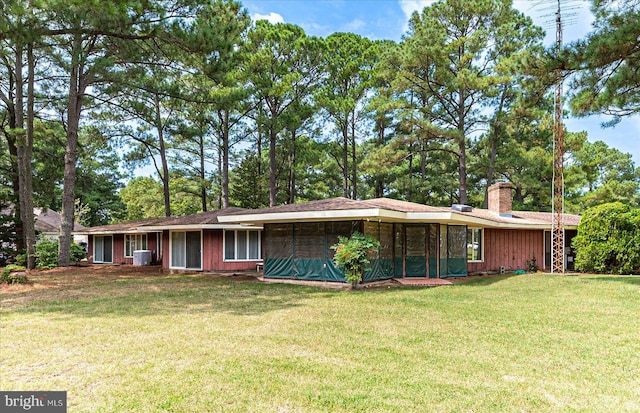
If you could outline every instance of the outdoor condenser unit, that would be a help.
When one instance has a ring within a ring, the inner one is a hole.
[[[147,266],[151,264],[151,251],[149,250],[137,250],[133,252],[133,265],[136,266]]]

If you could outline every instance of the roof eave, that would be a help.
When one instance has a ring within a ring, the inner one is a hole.
[[[137,228],[137,232],[160,232],[164,230],[191,230],[214,229],[262,229],[262,227],[260,226],[251,225],[226,223],[224,224],[189,224],[177,225],[155,226],[145,226]]]

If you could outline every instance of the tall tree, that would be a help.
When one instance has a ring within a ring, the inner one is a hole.
[[[325,79],[317,95],[318,103],[328,115],[341,139],[342,150],[341,165],[343,172],[343,196],[348,198],[357,199],[358,166],[356,154],[358,144],[357,138],[363,123],[369,121],[367,114],[367,98],[372,86],[371,79],[378,50],[374,47],[374,43],[367,39],[352,33],[334,33],[327,38],[323,66],[325,73]]]
[[[121,64],[127,60],[121,53],[130,49],[128,43],[159,37],[167,23],[179,15],[183,15],[186,10],[177,3],[172,7],[169,3],[149,2],[142,2],[131,0],[115,3],[96,0],[77,1],[57,0],[43,3],[47,8],[42,11],[47,24],[42,33],[50,38],[55,51],[51,56],[63,76],[67,78],[66,109],[66,139],[62,205],[62,221],[59,241],[58,264],[62,266],[69,265],[71,234],[74,223],[75,188],[78,135],[83,108],[85,107],[87,91],[104,80],[107,74],[115,72],[122,68]]]
[[[284,116],[294,109],[295,103],[311,98],[313,90],[321,76],[319,68],[319,58],[321,54],[322,43],[319,39],[307,36],[300,27],[288,24],[279,24],[273,25],[263,20],[257,22],[248,35],[247,57],[244,69],[249,77],[249,83],[256,103],[258,106],[256,120],[258,127],[265,131],[269,140],[269,194],[270,206],[277,205],[277,157],[276,153],[279,133],[287,127],[285,120],[293,118]]]
[[[570,89],[574,90],[571,102],[571,107],[575,115],[584,116],[595,113],[614,115],[614,123],[621,117],[640,113],[640,30],[640,0],[617,1],[607,0],[593,0],[592,10],[595,16],[594,29],[587,37],[568,46],[565,55],[567,69],[578,71]]]
[[[34,137],[35,101],[35,51],[36,43],[39,39],[39,21],[35,18],[32,5],[22,1],[9,1],[0,20],[0,54],[7,77],[7,82],[0,90],[0,96],[6,108],[6,113],[9,118],[9,130],[4,130],[9,148],[15,155],[18,160],[13,162],[17,169],[17,186],[14,179],[14,188],[18,188],[18,201],[14,206],[20,221],[20,227],[27,260],[27,268],[35,268],[35,233],[33,209],[33,190],[32,157]]]
[[[458,162],[458,202],[467,203],[467,149],[471,135],[486,125],[488,117],[482,109],[495,94],[496,88],[511,80],[495,69],[515,51],[509,45],[524,39],[531,39],[532,21],[513,8],[511,0],[483,0],[465,1],[445,0],[425,8],[421,14],[414,13],[409,22],[409,32],[403,43],[401,54],[402,70],[399,75],[398,90],[410,93],[409,106],[416,105],[409,133],[418,135],[424,139],[442,142],[442,149],[454,153]]]
[[[250,24],[250,17],[237,1],[216,1],[200,13],[191,31],[187,33],[190,46],[194,51],[193,60],[203,78],[199,84],[203,103],[207,101],[206,110],[212,114],[213,135],[217,137],[219,156],[218,170],[220,185],[220,207],[225,208],[229,207],[229,175],[230,153],[233,145],[247,136],[244,120],[252,108],[248,103],[248,91],[244,84],[247,74],[242,71],[242,61],[245,57],[244,37]]]

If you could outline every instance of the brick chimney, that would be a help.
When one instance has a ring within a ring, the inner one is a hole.
[[[492,212],[502,217],[512,217],[512,184],[508,182],[501,182],[493,185],[488,188],[488,209]]]

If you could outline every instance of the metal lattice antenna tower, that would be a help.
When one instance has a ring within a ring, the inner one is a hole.
[[[565,267],[564,262],[565,256],[564,200],[564,156],[565,152],[564,137],[564,126],[562,121],[563,109],[562,90],[563,86],[562,73],[562,68],[556,69],[556,86],[554,104],[553,152],[553,178],[552,201],[552,220],[551,243],[551,273],[565,273]],[[559,56],[562,45],[562,31],[561,0],[557,0],[556,23],[556,56]]]
[[[565,238],[564,215],[564,176],[565,146],[563,118],[563,72],[561,67],[555,70],[556,84],[554,100],[553,156],[552,203],[551,248],[551,273],[565,273]],[[576,22],[576,11],[579,7],[575,4],[583,0],[540,0],[538,4],[550,2],[556,4],[544,8],[555,11],[542,17],[554,17],[556,30],[556,57],[560,56],[562,46],[563,24]],[[565,12],[563,20],[563,8]]]

